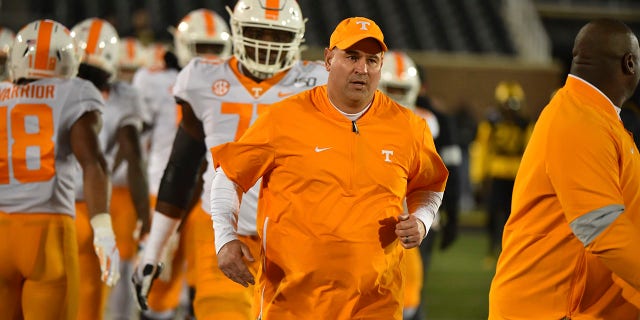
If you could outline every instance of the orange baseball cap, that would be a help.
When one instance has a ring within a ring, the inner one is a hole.
[[[337,25],[330,38],[330,43],[329,48],[332,49],[335,47],[344,50],[350,47],[359,41],[366,38],[373,38],[378,41],[383,51],[389,50],[384,42],[384,37],[382,32],[378,25],[373,21],[367,18],[361,17],[351,17],[343,20]]]

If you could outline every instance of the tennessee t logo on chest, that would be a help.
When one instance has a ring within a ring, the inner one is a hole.
[[[250,90],[252,91],[255,98],[258,98],[262,93],[263,89],[260,87],[255,87]]]
[[[390,158],[393,154],[393,151],[391,150],[382,150],[382,152],[381,152],[385,157],[385,162],[393,162],[390,159]]]

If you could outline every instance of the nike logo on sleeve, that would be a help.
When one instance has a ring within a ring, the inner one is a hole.
[[[332,147],[323,148],[319,148],[317,145],[315,148],[315,152],[317,152],[317,153],[325,151],[331,149]]]
[[[278,97],[282,97],[280,98],[284,97],[294,94],[294,92],[280,92],[282,91],[278,92]]]

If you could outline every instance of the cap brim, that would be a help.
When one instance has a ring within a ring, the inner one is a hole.
[[[389,51],[386,45],[383,41],[382,41],[372,36],[368,36],[362,37],[362,35],[356,35],[349,37],[335,44],[335,47],[337,47],[342,50],[345,50],[362,40],[367,38],[371,38],[379,42],[383,52]]]

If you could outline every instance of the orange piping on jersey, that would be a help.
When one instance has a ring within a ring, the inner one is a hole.
[[[135,58],[135,41],[133,41],[129,40],[128,42],[127,40],[126,47],[127,57],[132,60]]]
[[[283,71],[279,73],[268,79],[264,80],[259,83],[255,83],[252,79],[246,76],[239,70],[238,61],[234,56],[228,62],[230,67],[237,78],[240,82],[251,95],[255,98],[257,98],[269,90],[273,86],[280,82],[281,79],[287,74],[288,70]],[[259,95],[253,90],[260,87]]]
[[[43,70],[48,70],[48,64],[50,47],[51,37],[53,30],[53,23],[50,21],[42,21],[38,32],[38,36],[36,45],[37,47],[35,59],[35,64],[34,69]]]
[[[405,69],[404,63],[405,64],[404,58],[402,54],[397,54],[395,55],[396,69],[396,74],[398,78],[403,79],[405,78],[405,74],[404,76],[403,72]]]
[[[7,115],[8,107],[3,105],[0,109],[0,143],[3,147],[0,150],[0,184],[6,184],[10,183],[9,162],[8,156],[9,158],[8,145],[9,147],[8,132]],[[1,214],[5,212],[0,211]]]
[[[179,127],[180,123],[182,119],[182,108],[180,104],[176,104],[176,118],[175,116],[176,122],[176,128]]]
[[[163,61],[165,52],[165,49],[161,46],[163,45],[156,45],[155,48],[154,53],[155,59],[159,61]]]
[[[279,16],[279,11],[280,5],[279,0],[267,0],[266,2],[265,19],[272,20],[278,20]]]
[[[29,76],[49,77],[51,77],[51,73],[47,72],[45,72],[31,71],[30,73],[29,71]]]
[[[87,46],[85,50],[87,53],[91,54],[95,53],[103,23],[102,20],[97,20],[97,19],[92,22],[90,28],[87,41]]]
[[[205,30],[207,35],[212,36],[216,35],[215,34],[215,23],[214,16],[209,12],[203,11],[203,17],[205,25]]]

